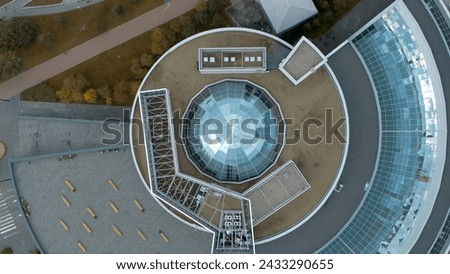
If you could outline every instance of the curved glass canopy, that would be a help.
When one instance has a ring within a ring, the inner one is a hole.
[[[274,164],[283,146],[285,126],[279,106],[265,90],[248,81],[236,80],[225,80],[206,87],[193,98],[187,108],[182,121],[182,138],[185,148],[188,157],[201,172],[219,181],[239,183],[258,177],[267,169]]]

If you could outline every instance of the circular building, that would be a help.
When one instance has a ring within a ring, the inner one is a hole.
[[[227,79],[209,85],[200,91],[190,102],[183,117],[181,136],[188,159],[198,168],[201,173],[221,182],[234,183],[242,183],[258,177],[276,162],[283,146],[285,129],[281,111],[279,106],[266,90],[248,81]]]
[[[226,28],[199,33],[177,44],[163,55],[150,70],[141,85],[132,108],[131,142],[134,160],[143,181],[153,196],[172,214],[183,222],[213,232],[213,253],[254,253],[254,244],[270,241],[285,235],[306,222],[321,208],[336,187],[347,153],[348,126],[346,109],[340,88],[330,68],[326,65],[327,59],[311,42],[304,38],[294,47],[274,36],[263,32],[239,28]]]

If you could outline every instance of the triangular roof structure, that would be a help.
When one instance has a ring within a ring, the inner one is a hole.
[[[260,4],[264,10],[267,16],[270,21],[272,26],[277,34],[281,33],[295,26],[313,16],[318,13],[318,11],[312,0],[259,0]]]

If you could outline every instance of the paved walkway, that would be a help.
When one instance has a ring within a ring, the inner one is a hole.
[[[198,0],[174,0],[148,12],[92,39],[47,61],[0,84],[0,98],[5,99],[12,97],[33,86],[75,66],[110,49],[144,33],[181,15],[194,8]]]
[[[0,7],[0,19],[4,20],[9,19],[16,17],[36,16],[60,13],[89,6],[95,4],[102,2],[104,0],[62,0],[60,4],[45,5],[37,6],[25,6],[32,0],[15,0],[8,3]]]

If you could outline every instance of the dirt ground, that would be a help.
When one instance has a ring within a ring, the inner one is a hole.
[[[0,142],[0,160],[3,158],[6,153],[6,147],[4,143],[2,142]]]
[[[26,5],[24,6],[29,7],[40,6],[47,5],[58,4],[62,2],[64,0],[34,0],[32,1]]]
[[[310,118],[315,118],[325,122],[325,109],[333,109],[333,123],[343,116],[343,111],[339,95],[330,76],[324,68],[319,70],[299,85],[295,86],[277,69],[264,74],[238,74],[202,75],[196,70],[198,47],[256,47],[267,46],[273,43],[279,43],[260,35],[241,32],[223,32],[200,37],[180,47],[171,53],[156,67],[143,86],[144,90],[167,87],[171,92],[172,108],[174,112],[176,137],[179,136],[178,123],[190,99],[206,85],[225,78],[247,79],[267,89],[280,105],[286,119],[290,119],[294,122],[287,125],[287,143],[282,152],[277,163],[262,175],[265,176],[292,158],[311,186],[310,189],[254,228],[255,239],[259,240],[273,236],[293,226],[310,214],[330,190],[340,165],[345,146],[334,139],[332,143],[327,144],[323,141],[315,145],[308,144],[302,140],[293,142],[293,136],[300,137],[304,134],[298,132],[304,121]],[[209,182],[213,180],[202,175],[187,159],[183,148],[179,141],[177,147],[181,172]],[[325,128],[310,126],[309,137],[325,136]],[[241,192],[253,185],[258,179],[242,185],[223,185],[237,191]],[[341,133],[345,133],[345,125],[339,129]]]
[[[30,17],[27,19],[36,24],[39,35],[35,42],[28,46],[17,50],[18,54],[23,57],[24,63],[22,69],[24,71],[37,65],[53,57],[119,25],[163,4],[164,0],[154,0],[140,1],[138,6],[134,0],[108,0],[98,4],[86,7],[81,10],[76,9],[68,12],[57,14]],[[115,10],[119,4],[124,8],[124,15],[118,15]],[[43,0],[39,1],[33,1],[35,5],[54,1]],[[48,41],[42,38],[46,36],[50,37]]]

